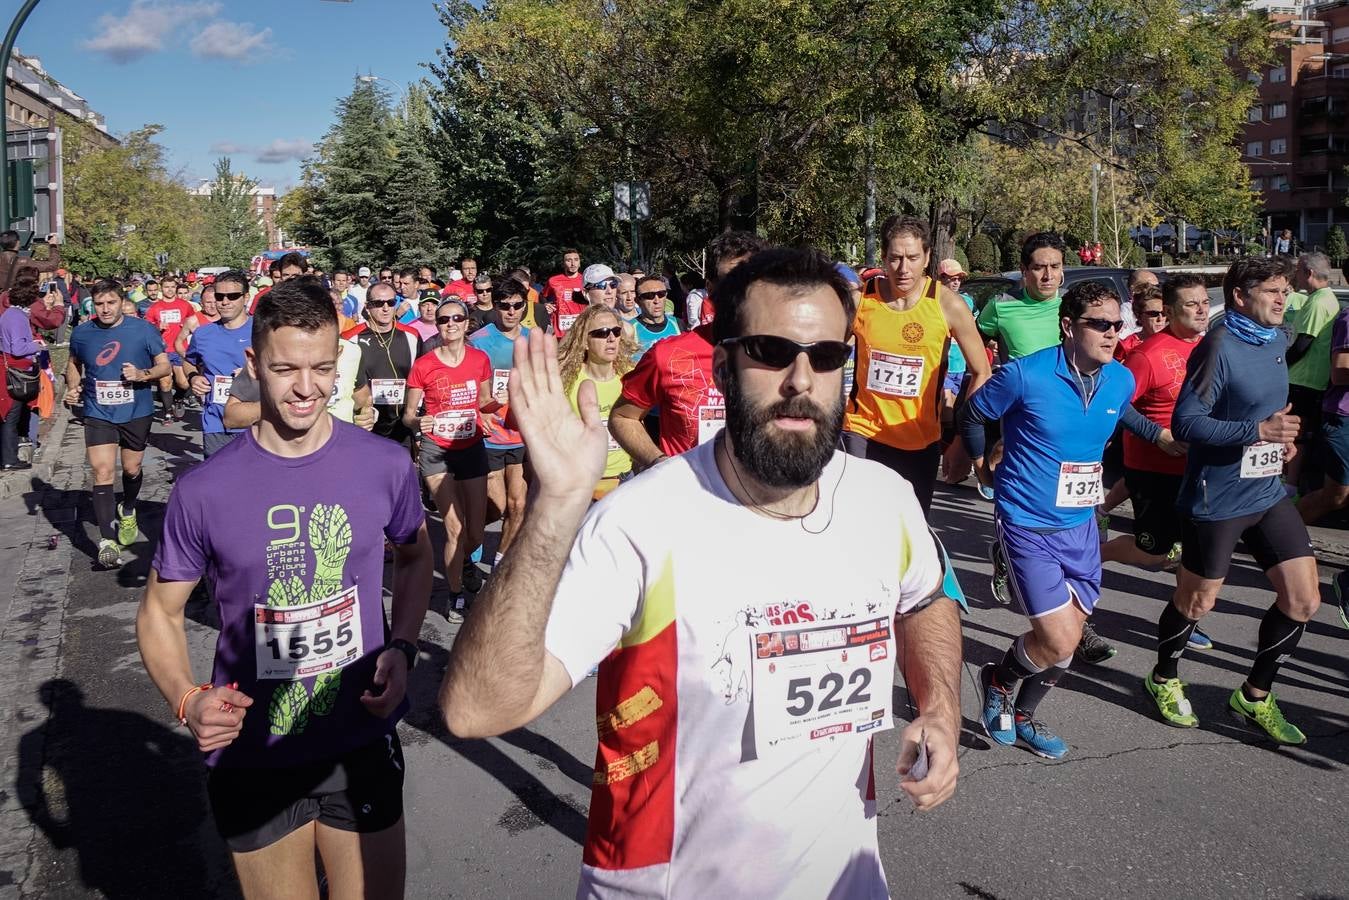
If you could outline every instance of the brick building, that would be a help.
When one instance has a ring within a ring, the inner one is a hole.
[[[1349,160],[1349,0],[1315,4],[1297,4],[1282,0],[1269,0],[1248,5],[1266,11],[1278,25],[1274,63],[1258,75],[1259,98],[1248,113],[1242,157],[1251,170],[1253,188],[1262,193],[1263,215],[1273,235],[1288,228],[1303,247],[1324,246],[1328,228],[1333,225],[1349,225],[1349,175],[1345,175]]]
[[[276,223],[277,192],[275,188],[256,185],[250,191],[253,202],[253,208],[263,227],[266,237],[268,250],[282,250],[284,237]],[[198,196],[210,196],[214,182],[210,180],[203,180],[194,188],[190,189],[189,193]],[[245,180],[243,176],[235,176],[240,181]]]

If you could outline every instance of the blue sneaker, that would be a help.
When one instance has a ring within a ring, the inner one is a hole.
[[[992,502],[995,497],[995,490],[993,486],[985,485],[981,483],[976,484],[977,491],[981,497],[987,501]]]
[[[1016,714],[1015,719],[1015,735],[1035,754],[1048,759],[1058,759],[1064,756],[1068,750],[1067,744],[1050,730],[1046,725],[1022,714]]]
[[[1213,648],[1214,644],[1210,637],[1196,627],[1192,632],[1187,642],[1187,649],[1198,650],[1209,650]]]
[[[994,664],[984,664],[980,671],[980,682],[983,693],[983,706],[981,718],[985,732],[997,743],[1007,746],[1015,745],[1017,734],[1015,723],[1014,704],[1011,694],[993,685],[992,680]]]
[[[1339,610],[1340,617],[1345,627],[1349,629],[1349,570],[1345,570],[1338,573],[1333,580],[1333,587]]]

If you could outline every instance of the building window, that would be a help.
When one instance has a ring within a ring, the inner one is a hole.
[[[1260,105],[1256,105],[1247,110],[1248,122],[1260,122],[1262,119],[1262,108]]]
[[[1277,119],[1286,117],[1287,113],[1287,107],[1286,103],[1272,103],[1269,109],[1269,119]]]
[[[1277,83],[1286,82],[1287,78],[1287,72],[1286,67],[1280,66],[1270,69],[1268,76],[1269,83]]]
[[[1270,186],[1271,190],[1282,192],[1288,192],[1290,188],[1288,176],[1283,175],[1278,175],[1270,177]]]
[[[1330,42],[1332,45],[1349,42],[1349,26],[1342,26],[1334,29],[1331,34]]]
[[[1271,139],[1269,146],[1269,154],[1272,156],[1279,156],[1284,155],[1287,151],[1287,143],[1286,139],[1281,138]]]
[[[1249,142],[1246,146],[1246,156],[1256,158],[1263,156],[1263,142],[1257,141]]]
[[[1339,79],[1349,78],[1349,65],[1345,65],[1341,64],[1334,67],[1331,72],[1332,77]]]

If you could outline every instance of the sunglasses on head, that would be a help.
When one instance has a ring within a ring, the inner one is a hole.
[[[462,314],[451,314],[449,315],[437,316],[436,320],[437,324],[442,325],[453,323],[462,323],[466,321],[468,317]]]
[[[622,326],[611,326],[613,327],[591,329],[588,332],[589,337],[598,339],[603,338],[619,338],[623,332]]]
[[[226,292],[216,291],[214,294],[216,301],[232,302],[240,299],[244,296],[244,292]]]
[[[372,308],[376,308],[391,307],[395,305],[395,300],[368,300],[366,306]]]
[[[494,304],[497,309],[508,310],[519,310],[525,308],[526,304],[525,301],[519,301],[515,302],[498,302]]]
[[[785,369],[792,365],[801,353],[805,353],[813,370],[817,372],[827,372],[841,369],[851,355],[853,349],[843,341],[820,341],[804,344],[777,335],[749,335],[733,338],[729,338],[721,342],[723,346],[739,346],[752,361],[775,369]]]
[[[617,278],[610,278],[588,285],[589,289],[601,289],[616,288],[619,283]]]
[[[1083,317],[1078,320],[1089,328],[1101,334],[1106,334],[1112,331],[1118,332],[1122,330],[1125,322],[1116,320],[1109,320],[1091,317]]]
[[[661,290],[649,291],[637,293],[640,300],[665,299],[668,295],[668,290],[661,289]]]

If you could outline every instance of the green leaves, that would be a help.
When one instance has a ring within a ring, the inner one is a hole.
[[[280,684],[275,688],[268,706],[268,715],[269,729],[272,734],[282,736],[302,733],[307,726],[309,719],[309,695],[303,683],[297,680]]]

